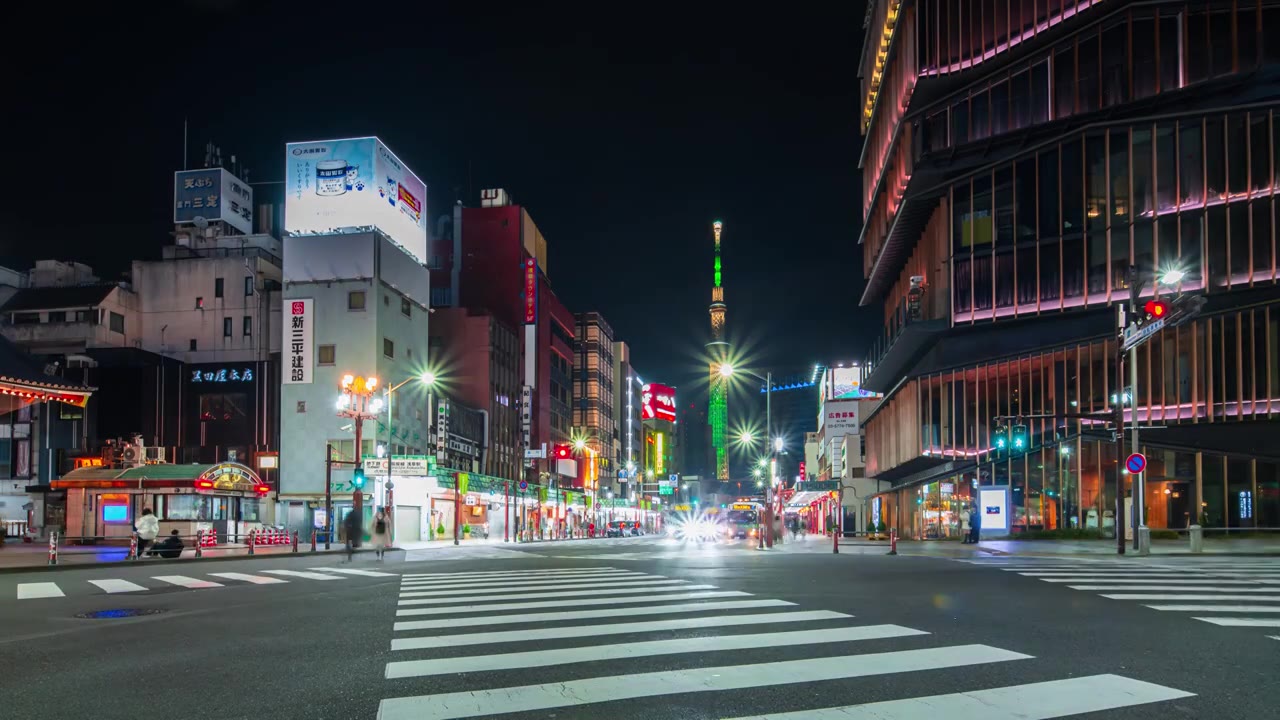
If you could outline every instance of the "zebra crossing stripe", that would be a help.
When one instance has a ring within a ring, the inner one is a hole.
[[[39,582],[35,583],[19,583],[17,586],[17,600],[32,599],[39,599],[57,597],[65,597],[65,595],[55,582]]]
[[[299,577],[307,579],[320,580],[342,580],[346,577],[315,572],[288,570],[263,570],[262,572],[274,575],[279,575],[291,577]]]
[[[1102,594],[1101,597],[1118,600],[1155,601],[1223,601],[1280,602],[1280,595],[1247,595],[1223,594],[1139,594]]]
[[[486,571],[455,573],[406,573],[401,577],[408,578],[465,578],[488,577],[533,576],[567,575],[582,573],[593,573],[605,571],[624,572],[630,572],[609,567],[598,567],[596,568],[584,568],[536,570],[520,570]]]
[[[282,579],[244,573],[232,572],[223,572],[219,573],[209,573],[209,575],[226,579],[235,580],[257,584],[276,584],[287,583],[288,581]]]
[[[1195,694],[1120,676],[1107,674],[948,694],[811,710],[738,718],[734,720],[919,720],[923,718],[944,717],[948,720],[1043,720],[1191,697]]]
[[[1221,626],[1232,627],[1280,627],[1280,619],[1266,618],[1202,617],[1194,617],[1193,619]]]
[[[328,572],[368,577],[396,577],[396,573],[359,569],[330,567],[314,569]]]
[[[734,597],[748,597],[750,593],[738,591],[708,591],[657,596],[629,597],[588,598],[583,599],[487,604],[462,607],[420,608],[398,609],[396,615],[400,617],[436,615],[452,615],[466,613],[485,613],[496,611],[601,605],[631,605],[659,601],[689,600]]]
[[[461,597],[472,596],[482,598],[489,595],[494,589],[469,587],[464,589],[444,590],[402,590],[399,596],[403,598],[442,597]],[[646,579],[642,580],[609,583],[607,587],[637,589],[644,587],[679,585],[687,585],[687,580]],[[554,587],[558,590],[589,590],[602,587],[598,581],[584,584],[564,584]],[[506,584],[501,590],[507,590],[526,589],[520,584]]]
[[[1163,585],[1068,585],[1072,589],[1086,591],[1104,591],[1179,592],[1236,593],[1276,593],[1278,588],[1270,587],[1242,587],[1234,586],[1227,588],[1208,587],[1197,585],[1181,585],[1165,584]]]
[[[164,576],[153,576],[152,579],[162,582],[183,587],[194,589],[199,589],[219,587],[224,587],[221,583],[203,580],[186,576],[176,575],[166,575]]]
[[[471,598],[439,597],[435,598],[401,598],[397,604],[403,606],[412,605],[453,604],[464,601],[474,602],[478,601],[575,597],[581,597],[582,593],[579,589],[569,591],[541,592],[530,592],[494,595],[476,595]],[[669,587],[629,588],[610,588],[592,591],[592,596],[627,595],[648,599],[654,599],[650,593],[671,592],[690,590],[714,590],[717,586],[706,584],[699,585],[681,585]]]
[[[629,580],[652,579],[666,579],[662,576],[639,573],[625,573],[600,576],[578,576],[531,580],[522,579],[480,580],[445,580],[435,581],[413,580],[404,580],[401,584],[401,589],[412,589],[435,588],[444,589],[474,587],[533,587],[588,580],[600,583],[612,583]]]
[[[543,684],[384,699],[379,705],[378,720],[434,720],[491,716],[510,713],[579,706],[594,703],[678,694],[744,689],[881,675],[1027,659],[1033,656],[977,644],[880,653],[816,658],[761,664],[696,668],[648,673],[619,675]]]
[[[853,616],[833,611],[819,610],[726,616],[700,617],[617,624],[563,626],[551,628],[459,634],[392,639],[391,650],[409,650],[473,645],[601,636],[606,635],[763,624],[847,619]]]
[[[147,591],[146,587],[125,580],[117,579],[105,579],[103,580],[89,580],[90,583],[111,594],[128,592]]]
[[[1242,613],[1280,613],[1280,606],[1238,605],[1146,605],[1146,607],[1162,611],[1189,612]]]
[[[787,632],[672,639],[570,648],[393,662],[387,664],[385,674],[388,679],[552,666],[573,663],[606,661],[687,653],[741,650],[893,638],[929,634],[922,631],[895,625],[874,625],[869,626]]]
[[[569,621],[578,619],[705,612],[772,607],[794,606],[791,602],[772,599],[693,603],[638,607],[631,607],[594,610],[577,610],[561,612],[527,613],[467,618],[450,618],[434,620],[395,622],[393,630],[397,632],[446,628],[483,626],[503,624]]]
[[[1146,583],[1168,585],[1257,585],[1258,581],[1207,578],[1171,579],[1165,578],[1108,577],[1072,576],[1068,577],[1038,578],[1044,582],[1057,583],[1118,583],[1135,584]]]
[[[1057,577],[1181,577],[1190,573],[1152,569],[1126,570],[1109,569],[1103,570],[1091,570],[1084,571],[1012,571],[1024,576],[1040,578]]]

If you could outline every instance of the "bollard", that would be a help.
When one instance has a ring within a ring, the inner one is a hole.
[[[298,550],[298,531],[294,530],[292,533],[292,552],[297,554]]]
[[[205,530],[197,530],[196,538],[195,551],[194,557],[201,559],[204,540],[203,534]]]
[[[48,565],[53,566],[58,564],[57,555],[57,537],[58,533],[55,531],[51,531],[49,539],[49,544]]]
[[[125,559],[138,559],[138,536],[136,532],[131,534],[130,539],[130,546],[127,558]]]
[[[897,533],[896,528],[890,529],[890,550],[888,555],[897,555]]]
[[[1143,556],[1150,555],[1151,549],[1151,535],[1149,527],[1143,525],[1138,528],[1138,540],[1139,542],[1138,555]]]
[[[1192,525],[1190,528],[1190,552],[1198,554],[1203,552],[1203,528],[1199,525]]]
[[[255,530],[250,530],[248,537],[248,555],[255,555],[255,545],[256,543]]]
[[[313,528],[311,535],[311,553],[317,552],[317,531]]]

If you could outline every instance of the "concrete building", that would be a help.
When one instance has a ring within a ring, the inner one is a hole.
[[[633,487],[643,478],[646,470],[642,418],[643,379],[631,364],[630,347],[627,343],[619,341],[614,344],[614,378],[619,383],[618,390],[614,395],[614,415],[619,437],[619,450],[614,462],[617,468],[615,475],[616,481],[604,489],[613,491],[617,497],[629,496],[628,486]]]
[[[580,459],[579,465],[586,465],[586,470],[579,473],[583,489],[595,491],[600,486],[608,487],[615,484],[617,476],[613,460],[618,457],[620,446],[614,408],[616,393],[621,390],[614,376],[614,341],[612,328],[598,312],[587,312],[576,315],[575,356],[573,371],[573,426],[575,437],[583,438],[588,449],[588,456]]]

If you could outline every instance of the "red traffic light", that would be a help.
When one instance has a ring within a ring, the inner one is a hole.
[[[553,450],[554,456],[558,459],[569,459],[571,456],[571,447],[568,445],[556,445]]]
[[[1150,300],[1145,303],[1144,308],[1146,314],[1153,319],[1159,319],[1165,317],[1168,313],[1169,307],[1166,302],[1158,300]]]

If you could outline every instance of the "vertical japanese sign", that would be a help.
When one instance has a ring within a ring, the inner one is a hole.
[[[799,480],[803,483],[806,479],[806,465],[805,461],[800,461],[798,469]]]
[[[441,398],[437,403],[437,412],[436,447],[438,455],[443,454],[446,448],[446,440],[449,433],[449,408],[447,400]]]
[[[283,384],[310,384],[314,381],[313,371],[314,367],[313,354],[314,299],[292,299],[286,301],[288,311],[284,325],[283,347],[286,359],[286,366],[283,373]]]
[[[537,324],[537,266],[534,258],[527,258],[524,262],[524,320],[525,324]]]

